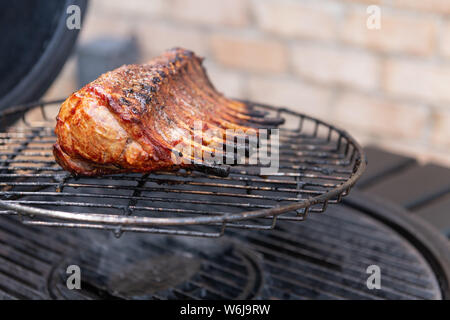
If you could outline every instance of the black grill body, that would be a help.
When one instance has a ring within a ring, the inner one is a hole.
[[[0,40],[0,46],[5,49],[0,52],[0,73],[2,80],[0,84],[0,110],[14,104],[19,104],[36,100],[40,98],[50,86],[62,68],[73,48],[79,32],[79,29],[70,29],[66,28],[67,8],[71,5],[76,5],[80,8],[81,18],[83,17],[87,7],[87,0],[48,1],[42,0],[18,0],[10,2],[4,2],[0,11],[0,29],[2,33]]]

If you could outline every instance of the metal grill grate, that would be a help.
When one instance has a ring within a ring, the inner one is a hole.
[[[146,232],[163,234],[217,237],[222,236],[226,228],[263,229],[274,229],[277,220],[303,221],[310,212],[323,212],[329,203],[338,203],[347,193],[365,169],[365,157],[359,145],[346,133],[319,120],[294,112],[265,105],[253,104],[258,109],[268,111],[269,115],[286,118],[286,123],[280,128],[278,173],[260,175],[258,166],[233,166],[228,177],[219,177],[197,172],[178,171],[173,173],[131,174],[106,176],[94,178],[74,177],[60,168],[55,162],[51,150],[55,140],[53,119],[60,101],[32,104],[8,109],[0,117],[4,129],[0,133],[0,206],[4,209],[0,214],[19,215],[25,224],[54,227],[84,228],[110,230],[118,236],[125,231]],[[30,109],[14,127],[7,128],[12,119]]]
[[[438,279],[442,276],[435,273],[424,257],[424,253],[412,245],[410,241],[382,223],[366,215],[365,211],[340,204],[329,209],[333,214],[311,216],[308,222],[304,224],[281,221],[272,232],[264,233],[233,229],[220,239],[205,239],[168,237],[128,233],[119,241],[111,241],[111,235],[87,230],[56,230],[50,233],[40,228],[26,226],[11,217],[2,217],[0,227],[0,298],[21,299],[104,299],[137,298],[160,299],[353,299],[442,299],[442,294]],[[67,265],[78,264],[83,271],[82,290],[69,290],[66,285],[67,275]],[[366,285],[367,276],[366,267],[373,264],[379,265],[383,273],[381,290],[369,290]],[[166,260],[164,274],[154,274],[155,269],[160,270],[161,260]],[[115,280],[117,275],[125,275],[122,282]],[[132,284],[139,284],[140,292],[136,292]],[[370,203],[369,197],[364,200]]]

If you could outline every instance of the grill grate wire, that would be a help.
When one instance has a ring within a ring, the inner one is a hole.
[[[220,177],[194,171],[160,172],[149,174],[127,174],[98,177],[75,177],[66,172],[55,163],[51,150],[55,140],[53,120],[61,101],[33,103],[8,109],[0,114],[0,121],[3,125],[0,131],[0,206],[2,215],[18,215],[24,224],[41,226],[109,230],[119,236],[126,231],[207,237],[221,237],[227,228],[268,230],[274,229],[278,220],[302,221],[311,213],[324,212],[329,204],[337,203],[346,195],[365,169],[365,156],[359,145],[345,132],[314,118],[285,109],[252,103],[254,107],[287,120],[280,128],[279,141],[279,169],[277,173],[261,175],[258,167],[249,165],[232,166],[229,177]],[[12,127],[9,122],[19,114],[22,118]]]

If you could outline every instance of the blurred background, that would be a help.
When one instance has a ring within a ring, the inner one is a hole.
[[[450,0],[288,0],[91,0],[86,18],[81,25],[81,34],[77,49],[47,93],[45,99],[63,98],[101,73],[124,63],[143,62],[174,46],[181,46],[192,50],[204,57],[207,70],[218,90],[232,97],[249,99],[285,107],[310,114],[344,128],[364,145],[369,144],[414,157],[424,162],[433,161],[450,167]],[[371,14],[367,12],[368,5],[377,5],[380,10],[380,29],[369,29],[366,24]]]

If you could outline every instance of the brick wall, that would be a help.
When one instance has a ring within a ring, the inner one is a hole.
[[[284,106],[311,114],[344,127],[364,144],[373,143],[398,151],[413,154],[424,160],[436,160],[450,165],[450,0],[125,0],[91,0],[90,12],[82,27],[81,44],[104,34],[127,35],[134,34],[138,38],[144,61],[173,46],[184,46],[206,57],[206,64],[212,80],[220,90],[229,95]],[[49,92],[49,96],[64,96],[73,90],[74,61],[68,63],[59,80]],[[368,15],[365,10],[373,3],[381,7],[381,30],[369,30],[366,25]]]

